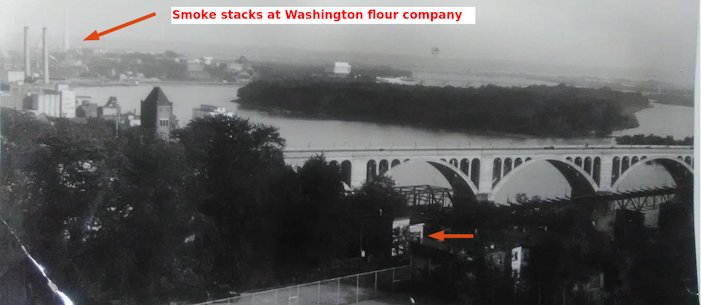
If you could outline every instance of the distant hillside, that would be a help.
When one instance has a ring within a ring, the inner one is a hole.
[[[239,102],[243,107],[286,112],[314,117],[399,124],[419,127],[460,131],[486,131],[562,137],[587,136],[607,136],[614,130],[634,127],[638,125],[633,112],[649,106],[648,100],[639,93],[627,93],[605,89],[587,89],[564,86],[532,86],[523,88],[488,86],[470,88],[407,86],[361,82],[315,80],[255,81],[238,91]]]
[[[648,95],[649,98],[655,100],[657,103],[673,105],[685,106],[694,107],[694,94],[693,90],[667,90],[660,93],[655,93]]]

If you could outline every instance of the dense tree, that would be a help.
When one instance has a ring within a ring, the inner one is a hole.
[[[284,141],[274,127],[252,124],[247,120],[238,117],[216,116],[192,121],[188,126],[178,131],[176,137],[185,149],[185,160],[193,174],[191,184],[196,185],[198,197],[195,201],[202,213],[213,220],[216,228],[216,235],[205,236],[214,256],[213,280],[238,285],[259,285],[269,281],[274,273],[271,256],[274,251],[274,217],[287,200],[284,186],[279,185],[281,180],[288,178],[282,152]]]
[[[3,143],[2,210],[38,259],[47,266],[52,277],[77,301],[92,302],[96,299],[118,299],[128,301],[154,301],[160,296],[171,292],[172,286],[180,280],[176,275],[186,268],[187,257],[174,257],[186,244],[183,240],[191,233],[194,222],[192,211],[185,202],[182,151],[179,144],[163,141],[139,129],[131,129],[115,139],[112,124],[96,119],[85,124],[77,124],[66,120],[40,121],[23,114],[3,109]]]
[[[238,90],[239,104],[248,107],[291,111],[314,117],[330,117],[340,119],[402,124],[420,127],[437,128],[461,131],[490,131],[551,136],[604,136],[615,130],[637,126],[637,121],[632,113],[648,106],[648,100],[639,93],[625,93],[608,89],[589,89],[564,86],[497,87],[492,85],[475,88],[408,86],[348,81],[281,80],[277,81],[256,81]]]
[[[280,235],[282,244],[286,244],[285,249],[295,249],[287,253],[280,253],[279,260],[288,263],[296,262],[312,267],[318,267],[318,264],[344,253],[344,247],[343,238],[336,237],[344,223],[338,220],[346,208],[343,204],[343,186],[339,168],[328,163],[323,156],[315,156],[297,170],[300,189],[300,196],[296,202],[288,202],[285,212],[286,223],[282,225]]]
[[[635,135],[628,135],[616,137],[616,143],[622,145],[694,145],[693,137],[685,137],[684,139],[678,140],[675,139],[671,136],[663,137],[650,134],[649,135],[637,134]]]
[[[356,249],[363,249],[367,255],[372,255],[382,257],[388,256],[392,243],[391,235],[393,219],[404,214],[406,207],[406,202],[403,196],[393,189],[394,183],[391,179],[381,176],[374,180],[365,184],[355,192],[348,198],[351,208],[357,234],[360,234],[359,238],[351,238],[350,241],[359,240],[360,245]]]

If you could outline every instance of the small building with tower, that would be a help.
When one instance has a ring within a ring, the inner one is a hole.
[[[166,140],[170,138],[172,130],[176,128],[177,124],[175,117],[173,114],[173,105],[160,87],[154,87],[147,97],[141,101],[141,125],[143,128],[153,130],[154,133],[160,137]]]

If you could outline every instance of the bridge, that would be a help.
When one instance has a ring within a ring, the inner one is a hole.
[[[588,195],[615,192],[620,184],[635,173],[635,168],[647,164],[655,163],[663,166],[669,173],[677,185],[684,184],[693,174],[693,146],[625,145],[574,145],[572,146],[524,147],[454,147],[450,148],[422,147],[404,148],[400,147],[364,149],[343,148],[323,149],[290,149],[285,151],[285,161],[292,166],[300,166],[312,156],[323,154],[329,162],[337,164],[346,183],[351,187],[355,188],[382,175],[391,175],[392,168],[404,164],[415,162],[423,162],[431,165],[446,178],[457,197],[471,198],[482,201],[492,201],[496,193],[517,173],[536,163],[546,163],[554,166],[571,187],[571,197],[579,197]]]
[[[551,207],[560,207],[573,204],[578,205],[592,203],[608,202],[613,203],[615,208],[623,210],[631,210],[641,212],[659,209],[661,205],[674,202],[678,195],[687,200],[693,189],[688,185],[684,185],[673,187],[663,187],[647,188],[631,191],[619,191],[610,193],[593,195],[571,198],[559,198],[535,199],[522,202],[510,203],[511,206],[521,209],[532,209],[536,210]]]

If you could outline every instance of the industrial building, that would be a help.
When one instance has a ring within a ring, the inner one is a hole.
[[[108,120],[119,120],[121,112],[121,108],[117,101],[116,97],[113,96],[108,99],[107,103],[103,106],[99,107],[97,111],[98,117]]]
[[[76,97],[75,92],[69,89],[68,85],[60,84],[53,89],[44,89],[40,92],[29,94],[23,101],[23,109],[34,113],[44,115],[49,117],[76,118]]]

